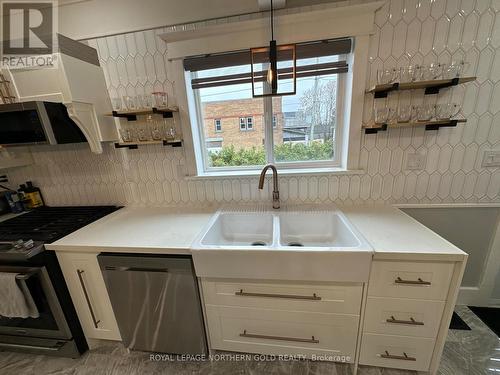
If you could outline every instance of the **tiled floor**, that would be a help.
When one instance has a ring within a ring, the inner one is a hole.
[[[86,374],[97,375],[121,374],[128,375],[169,374],[181,375],[194,374],[217,375],[221,374],[236,375],[240,374],[249,375],[271,374],[296,375],[351,375],[350,367],[346,365],[307,361],[273,362],[244,361],[230,362],[221,361],[213,362],[178,362],[150,361],[149,353],[135,352],[128,353],[121,345],[109,345],[91,351],[77,360],[28,355],[17,353],[0,352],[0,375]],[[446,375],[467,375],[486,374],[491,375],[500,374],[500,342],[498,337],[491,331],[466,307],[457,307],[456,311],[472,329],[471,331],[450,331],[447,340],[439,374]],[[359,375],[401,375],[414,374],[412,372],[366,367],[361,367]]]

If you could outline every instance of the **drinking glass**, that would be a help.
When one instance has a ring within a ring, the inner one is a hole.
[[[431,64],[423,69],[423,76],[424,80],[435,80],[441,77],[443,73],[444,65],[440,63],[431,63]]]
[[[388,108],[387,121],[388,123],[393,124],[397,122],[398,118],[398,112],[396,108]]]
[[[382,69],[377,71],[377,80],[378,84],[387,84],[395,82],[397,78],[398,73],[396,69]]]
[[[142,129],[138,129],[138,137],[139,141],[146,141],[150,140],[148,135],[147,128],[140,128]]]
[[[387,122],[389,114],[389,108],[387,107],[375,107],[374,110],[374,115],[375,123],[378,124],[382,124]]]
[[[458,61],[452,61],[450,65],[447,66],[444,72],[444,75],[446,79],[450,79],[457,78],[463,75],[466,70],[469,66],[470,64],[462,60]]]
[[[151,94],[145,94],[142,98],[142,102],[143,108],[148,109],[149,109],[153,107],[153,98]]]
[[[419,107],[418,112],[418,121],[428,121],[432,119],[435,115],[435,105],[428,104],[424,104]]]
[[[152,94],[153,98],[153,102],[155,107],[159,108],[168,106],[168,96],[166,92],[153,92]]]
[[[160,128],[160,124],[158,120],[153,120],[153,118],[150,114],[147,119],[147,122],[149,130],[151,134],[152,139],[157,141],[162,139],[162,136]]]
[[[412,105],[411,107],[411,111],[410,120],[413,121],[418,121],[419,114],[421,106],[419,105]]]
[[[122,100],[118,97],[114,97],[116,98],[112,98],[112,106],[113,110],[118,111],[120,111],[122,108]]]
[[[125,107],[129,110],[133,110],[137,109],[137,98],[134,96],[123,96],[123,101],[125,105]]]
[[[129,129],[121,128],[120,131],[120,135],[123,142],[131,142],[132,140],[132,135]]]
[[[449,103],[445,104],[440,104],[436,106],[436,118],[439,120],[446,120],[451,118],[455,116],[459,113],[460,109],[459,105],[455,103]]]
[[[422,79],[422,74],[423,70],[421,66],[419,65],[409,65],[411,66],[401,67],[400,70],[400,82],[406,82],[404,83],[417,81]]]
[[[398,110],[398,121],[401,122],[406,123],[410,121],[412,117],[412,106],[410,105],[403,105],[405,106],[400,106]]]

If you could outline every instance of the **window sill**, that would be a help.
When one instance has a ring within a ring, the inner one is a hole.
[[[365,170],[357,169],[349,170],[341,168],[319,168],[297,169],[287,168],[289,169],[278,169],[278,174],[281,176],[289,176],[312,175],[360,175],[365,173]],[[227,171],[208,172],[194,176],[187,176],[184,178],[191,180],[217,178],[229,178],[252,177],[260,176],[261,170],[249,170]]]

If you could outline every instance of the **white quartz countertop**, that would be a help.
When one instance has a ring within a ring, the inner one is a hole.
[[[191,244],[218,208],[197,209],[145,208],[126,207],[119,210],[45,247],[50,250],[89,252],[132,252],[174,254],[189,254]],[[379,206],[340,206],[339,208],[372,246],[375,259],[408,259],[417,258],[423,260],[462,260],[468,255],[455,246],[398,209],[388,205]]]
[[[416,254],[420,260],[462,260],[468,255],[454,245],[397,208],[389,205],[381,205],[379,206],[339,206],[340,209],[373,247],[375,259],[412,259]]]
[[[125,207],[53,243],[44,245],[47,249],[52,250],[90,252],[131,252],[173,254],[189,254],[192,241],[214,213],[213,209],[202,210],[190,209],[155,208],[141,208]]]

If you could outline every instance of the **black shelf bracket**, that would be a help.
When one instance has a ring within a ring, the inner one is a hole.
[[[441,124],[430,124],[425,126],[425,130],[427,131],[432,130],[439,130],[439,128],[444,127],[456,127],[458,122],[458,120],[450,120],[449,122]]]
[[[112,111],[112,113],[113,117],[126,118],[128,122],[129,121],[137,121],[137,115],[135,114],[131,114],[119,113],[116,111]]]
[[[393,83],[392,86],[386,89],[374,92],[374,97],[375,99],[380,98],[387,98],[389,92],[394,91],[399,89],[399,83],[395,82],[397,83]]]
[[[441,89],[446,88],[453,86],[455,86],[459,84],[459,78],[457,77],[452,79],[451,80],[451,81],[444,83],[443,84],[429,87],[426,88],[424,93],[425,95],[429,95],[438,94]]]
[[[160,114],[164,117],[162,118],[173,118],[173,111],[169,110],[161,110],[157,108],[153,107],[152,110],[153,113],[156,114]]]
[[[381,127],[377,128],[365,128],[365,134],[376,134],[380,131],[386,131],[388,126],[386,125],[388,124],[382,124]]]
[[[115,143],[114,146],[118,149],[123,148],[134,149],[138,149],[138,145],[136,144],[125,144]]]
[[[178,147],[182,147],[182,141],[173,141],[163,140],[163,145],[166,146]]]

